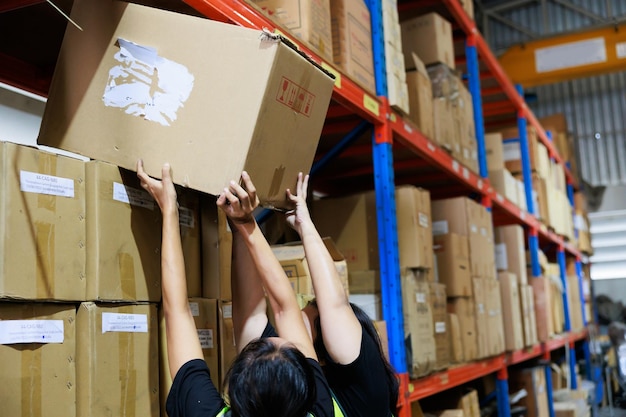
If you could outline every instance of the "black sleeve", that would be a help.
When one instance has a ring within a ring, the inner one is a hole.
[[[223,400],[211,379],[209,370],[205,361],[201,359],[195,359],[186,363],[180,368],[175,377],[166,402],[166,411],[170,417],[214,417],[224,408],[225,404]]]
[[[272,324],[268,320],[267,324],[261,336],[259,337],[261,338],[278,337],[278,335],[275,329]]]
[[[315,376],[316,386],[316,400],[312,410],[311,411],[314,417],[334,417],[334,410],[330,388],[319,363],[315,360],[311,358],[306,358],[312,368]]]

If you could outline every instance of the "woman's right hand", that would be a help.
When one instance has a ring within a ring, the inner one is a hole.
[[[254,210],[258,207],[259,201],[255,187],[248,173],[244,170],[241,175],[245,189],[234,181],[230,181],[229,185],[217,199],[217,206],[221,208],[234,225],[240,225],[255,222],[253,214]]]
[[[303,225],[312,224],[312,223],[306,200],[308,187],[309,175],[303,176],[303,174],[299,172],[297,181],[296,194],[292,194],[290,189],[286,189],[287,196],[290,202],[295,205],[295,209],[291,210],[286,213],[286,220],[289,225],[301,235]]]
[[[177,213],[178,210],[177,197],[176,191],[173,182],[171,172],[171,167],[169,163],[165,163],[162,168],[162,180],[160,181],[149,176],[145,171],[143,167],[143,162],[141,159],[137,161],[137,175],[140,181],[141,186],[156,200],[163,214],[168,213]]]

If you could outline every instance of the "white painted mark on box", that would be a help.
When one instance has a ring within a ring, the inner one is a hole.
[[[212,349],[214,346],[213,337],[213,333],[212,329],[197,329],[197,333],[200,341],[201,348],[204,349]]]
[[[5,345],[10,344],[33,343],[40,343],[44,344],[53,343],[63,343],[64,339],[64,325],[63,320],[0,320],[0,344]]]
[[[26,171],[20,171],[20,190],[23,192],[27,192],[73,198],[74,196],[74,180],[55,176]]]
[[[143,314],[106,313],[102,313],[102,333],[111,332],[145,333],[148,333],[148,326],[147,315]]]
[[[113,200],[118,201],[135,206],[146,208],[152,210],[155,208],[155,202],[148,192],[143,190],[127,186],[121,183],[113,182]]]
[[[106,106],[123,109],[125,113],[159,123],[164,126],[170,126],[177,118],[177,113],[187,100],[194,86],[194,77],[184,65],[159,56],[155,48],[144,46],[122,39],[117,39],[120,49],[113,58],[120,63],[109,70],[109,75],[102,99]]]

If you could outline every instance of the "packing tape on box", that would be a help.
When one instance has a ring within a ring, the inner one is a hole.
[[[42,415],[42,356],[41,349],[42,345],[34,345],[29,345],[25,345],[26,349],[21,349],[21,356],[22,360],[21,367],[22,382],[21,391],[22,398],[21,417],[41,417]],[[28,349],[32,346],[35,347],[32,349]]]
[[[137,372],[135,368],[135,333],[120,332],[118,335],[119,340],[118,344],[119,360],[120,401],[120,414],[126,417],[135,417],[136,413],[137,395]]]
[[[127,299],[136,300],[136,281],[133,256],[125,252],[121,252],[118,256],[118,265],[121,289],[122,291],[122,298]]]
[[[56,155],[40,152],[38,154],[38,172],[47,175],[56,176],[57,170],[57,162]],[[54,195],[39,193],[38,196],[38,208],[46,209],[54,213],[56,212],[56,202],[58,197]]]
[[[55,240],[55,225],[50,223],[36,221],[33,226],[35,229],[35,235],[37,248],[36,271],[36,286],[37,298],[42,299],[49,299],[53,297],[55,288]]]

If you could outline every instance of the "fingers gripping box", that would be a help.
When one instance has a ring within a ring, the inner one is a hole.
[[[295,188],[298,171],[308,172],[314,157],[333,88],[333,78],[294,49],[282,37],[261,31],[119,1],[76,0],[70,16],[82,26],[83,32],[68,24],[42,122],[38,143],[67,150],[133,170],[139,157],[143,159],[147,173],[160,178],[162,163],[170,161],[174,172],[174,182],[210,194],[219,194],[231,179],[237,180],[244,169],[251,173],[263,206],[283,208],[287,206],[285,188]]]

